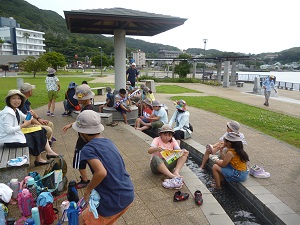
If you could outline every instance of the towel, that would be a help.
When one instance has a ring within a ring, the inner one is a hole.
[[[98,218],[98,214],[97,207],[99,206],[101,197],[100,196],[98,192],[94,189],[93,189],[91,193],[89,201],[90,209],[89,209],[93,214],[96,219]]]
[[[28,159],[28,158],[25,154],[24,156],[13,159],[10,159],[7,164],[10,166],[20,166],[26,163],[27,163]]]

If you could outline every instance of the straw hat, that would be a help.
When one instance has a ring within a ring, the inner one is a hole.
[[[76,87],[75,95],[73,97],[74,99],[81,100],[87,100],[93,98],[94,98],[95,94],[92,91],[90,87],[86,84],[83,84]]]
[[[101,123],[101,119],[100,115],[96,112],[92,110],[85,110],[78,115],[76,121],[73,123],[72,128],[78,132],[80,133],[89,134],[95,134],[100,133],[104,130],[104,126]]]

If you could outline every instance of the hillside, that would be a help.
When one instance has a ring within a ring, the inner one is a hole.
[[[104,53],[109,56],[114,52],[113,41],[113,37],[108,37],[96,34],[75,34],[68,31],[66,24],[65,19],[55,12],[48,10],[43,10],[38,8],[23,0],[0,0],[0,16],[5,17],[13,17],[22,28],[46,32],[45,33],[45,38],[46,50],[56,51],[65,55],[68,61],[72,61],[75,54],[79,56],[79,60],[84,61],[85,56],[91,57],[99,54],[98,46],[101,46]],[[147,57],[153,58],[157,57],[157,53],[160,47],[169,50],[180,50],[173,46],[154,43],[150,43],[145,41],[126,37],[127,53],[129,55],[131,51],[140,49],[146,53]],[[267,54],[277,54],[279,58],[275,58],[271,60],[287,63],[289,62],[300,61],[300,48],[296,47],[282,51],[278,53],[263,53],[256,55],[251,55],[251,57],[263,60]],[[246,55],[242,53],[224,52],[215,49],[205,50],[205,55],[209,57],[221,56]],[[192,48],[185,50],[190,54],[200,55],[204,53],[204,50],[199,48]]]

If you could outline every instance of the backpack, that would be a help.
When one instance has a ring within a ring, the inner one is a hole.
[[[68,180],[66,176],[67,172],[67,166],[66,162],[63,157],[64,156],[57,156],[59,157],[53,159],[47,167],[44,173],[44,178],[43,176],[42,180],[44,187],[47,187],[49,191],[51,191],[54,195],[58,195],[59,194],[67,189]]]
[[[24,188],[23,190],[18,193],[18,198],[17,196],[18,201],[18,205],[20,210],[22,214],[22,216],[24,216],[26,217],[31,215],[31,209],[34,207],[35,203],[34,199],[28,189]]]
[[[42,218],[43,224],[44,224],[48,225],[53,223],[58,217],[57,218],[58,210],[54,208],[53,207],[53,203],[48,203],[44,206],[39,206],[38,209],[39,207],[40,218]]]

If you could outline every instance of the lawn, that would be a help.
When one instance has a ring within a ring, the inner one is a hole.
[[[271,136],[294,146],[300,149],[300,135],[299,131],[300,123],[300,119],[280,113],[274,112],[257,107],[214,96],[203,96],[199,97],[189,96],[178,96],[170,98],[173,100],[179,99],[183,99],[191,106],[208,111],[212,112],[217,114],[239,122],[255,129]]]
[[[48,101],[47,96],[47,92],[45,82],[45,76],[38,76],[34,79],[33,76],[23,76],[20,78],[24,78],[24,82],[32,83],[30,84],[36,85],[36,89],[34,90],[33,95],[30,99],[33,108],[36,108],[47,104]],[[5,104],[4,99],[10,89],[17,89],[17,78],[15,77],[2,77],[4,78],[0,78],[0,98],[3,100],[0,100],[0,110],[4,108]],[[95,78],[88,78],[81,76],[76,76],[72,77],[68,76],[58,76],[61,87],[61,91],[59,93],[59,97],[57,101],[63,101],[64,97],[64,94],[68,87],[70,81],[74,82],[79,85],[80,85],[83,80],[85,80],[88,82],[94,79]],[[102,86],[110,86],[114,89],[114,84],[102,83],[89,83],[89,86],[93,87]]]
[[[174,94],[191,93],[203,93],[195,90],[190,89],[175,85],[158,85],[160,86],[156,86],[156,91],[157,93],[170,94]]]

